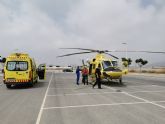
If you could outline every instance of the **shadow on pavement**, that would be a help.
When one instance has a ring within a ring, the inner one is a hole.
[[[124,81],[122,84],[121,84],[117,82],[113,81],[107,82],[109,81],[105,82],[102,82],[103,85],[113,87],[126,87],[127,86]]]
[[[40,81],[32,86],[29,84],[20,84],[14,85],[9,89],[27,89],[40,88],[45,86],[46,84],[46,82],[44,81]]]

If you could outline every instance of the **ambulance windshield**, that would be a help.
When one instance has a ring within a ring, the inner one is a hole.
[[[26,71],[28,68],[28,63],[25,61],[11,61],[7,62],[7,68],[6,66],[7,70],[12,71]]]

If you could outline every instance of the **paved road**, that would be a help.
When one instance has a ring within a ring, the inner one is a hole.
[[[0,124],[34,124],[36,123],[36,119],[38,115],[41,106],[42,100],[43,102],[43,97],[45,94],[46,89],[51,75],[47,74],[47,78],[46,81],[41,81],[32,88],[28,86],[27,85],[14,87],[13,89],[8,90],[4,84],[2,84],[2,77],[0,77]]]
[[[0,124],[164,124],[165,120],[165,81],[165,77],[158,77],[160,78],[153,77],[133,75],[129,75],[124,78],[124,85],[120,85],[113,83],[106,85],[102,86],[103,89],[92,89],[91,85],[86,85],[80,84],[78,87],[75,83],[75,75],[72,73],[47,73],[47,80],[40,82],[33,88],[26,86],[20,87],[16,87],[10,90],[6,89],[4,85],[0,85]]]

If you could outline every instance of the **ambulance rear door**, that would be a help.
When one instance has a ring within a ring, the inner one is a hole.
[[[46,77],[46,73],[45,75],[46,71],[46,65],[45,64],[41,64],[39,65],[37,70],[38,74],[40,80],[44,80]]]

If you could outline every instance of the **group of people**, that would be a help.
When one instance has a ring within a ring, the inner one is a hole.
[[[76,83],[77,81],[77,85],[79,85],[80,74],[81,76],[80,72],[81,71],[82,75],[82,84],[83,82],[85,86],[86,83],[88,86],[88,78],[89,72],[87,68],[88,67],[85,67],[81,70],[80,70],[79,65],[76,70],[77,79]]]
[[[80,75],[81,75],[80,71],[82,72],[82,84],[83,82],[85,86],[86,83],[88,86],[88,78],[89,72],[87,68],[88,67],[83,66],[85,67],[81,70],[80,70],[79,65],[76,70],[77,80],[76,81],[77,85],[79,85]],[[97,86],[98,84],[98,89],[101,89],[101,66],[99,63],[98,66],[95,71],[96,82],[94,83],[92,87],[94,88],[96,84]]]

